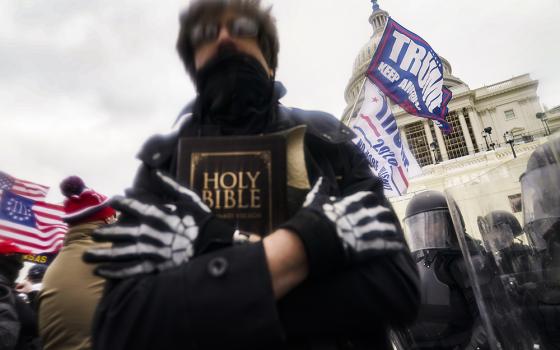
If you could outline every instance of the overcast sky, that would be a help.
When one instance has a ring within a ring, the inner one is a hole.
[[[17,177],[51,186],[50,201],[62,201],[57,185],[66,175],[80,175],[90,187],[108,195],[121,193],[131,182],[138,164],[134,157],[144,140],[152,133],[168,131],[182,105],[194,97],[194,91],[174,50],[179,12],[187,2],[183,0],[88,0],[0,0],[0,170]],[[542,104],[552,107],[560,104],[560,0],[380,0],[380,6],[401,24],[426,39],[439,54],[451,62],[454,73],[474,89],[527,73],[540,81],[538,93]],[[325,110],[339,117],[346,105],[343,95],[356,55],[372,34],[368,18],[371,13],[371,3],[367,0],[268,0],[278,21],[281,49],[277,76],[289,89],[283,103],[304,108]]]

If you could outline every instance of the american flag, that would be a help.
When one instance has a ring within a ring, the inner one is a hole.
[[[49,189],[49,187],[38,184],[28,181],[15,178],[1,171],[0,172],[0,190],[6,190],[21,196],[36,200],[44,200]]]
[[[9,191],[0,190],[0,238],[6,238],[23,248],[31,250],[34,254],[43,253],[49,253],[58,251],[62,245],[66,233],[68,228],[61,218],[64,213],[63,206],[40,201],[36,201],[16,194]]]

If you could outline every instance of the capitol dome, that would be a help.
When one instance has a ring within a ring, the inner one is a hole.
[[[373,28],[373,33],[370,39],[360,50],[354,62],[353,66],[352,75],[345,90],[345,100],[347,104],[342,116],[342,121],[346,122],[349,121],[350,115],[355,104],[360,104],[355,102],[361,90],[364,79],[364,75],[375,52],[384,30],[389,16],[388,12],[380,8],[376,0],[372,0],[372,13],[369,18],[369,22]],[[444,85],[450,88],[458,86],[467,86],[461,79],[453,75],[451,64],[444,57],[439,56],[443,63],[444,67]]]
[[[448,87],[448,88],[452,88],[458,86],[464,86],[468,88],[468,85],[461,80],[461,79],[457,77],[452,74],[452,67],[448,60],[446,60],[443,56],[439,56],[443,63],[444,69],[444,85]]]

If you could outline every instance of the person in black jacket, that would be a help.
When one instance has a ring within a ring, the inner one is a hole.
[[[283,107],[278,102],[284,92],[283,87],[274,81],[278,50],[276,28],[268,10],[262,10],[259,1],[242,0],[220,1],[193,1],[182,15],[177,49],[199,93],[195,101],[186,107],[173,133],[154,137],[147,141],[139,155],[142,162],[133,186],[124,197],[113,198],[110,205],[122,213],[118,224],[97,230],[94,236],[97,240],[114,242],[112,248],[91,250],[83,256],[87,262],[100,263],[95,272],[110,279],[94,320],[93,339],[95,349],[163,349],[177,346],[188,349],[234,348],[253,349],[331,349],[362,348],[391,349],[387,329],[406,325],[415,318],[419,303],[418,274],[394,211],[383,193],[381,180],[372,174],[365,156],[352,144],[353,132],[329,114]],[[233,227],[217,218],[195,192],[176,183],[178,140],[183,137],[196,137],[264,134],[299,126],[306,126],[304,147],[307,189],[287,188],[290,219],[272,232],[260,232],[263,238],[254,243],[236,244],[243,237]]]
[[[39,339],[36,313],[18,294],[15,288],[15,282],[23,265],[22,255],[30,252],[23,250],[17,246],[11,241],[4,239],[0,239],[0,349],[7,350],[36,350],[41,348]]]
[[[529,244],[535,250],[533,273],[517,287],[519,301],[526,311],[528,317],[538,331],[536,339],[543,349],[560,349],[560,283],[560,187],[558,179],[560,174],[560,136],[556,135],[551,137],[547,142],[539,146],[531,155],[527,163],[527,168],[520,178],[523,205],[524,229],[529,238]]]

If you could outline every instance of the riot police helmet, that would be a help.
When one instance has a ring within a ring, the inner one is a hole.
[[[412,252],[424,250],[443,249],[460,250],[446,199],[443,193],[431,190],[419,193],[413,196],[407,206],[404,221],[404,230],[407,241]]]
[[[524,229],[534,247],[539,250],[543,250],[547,248],[547,241],[551,239],[554,232],[558,233],[560,220],[560,137],[556,136],[537,148],[530,157],[528,161],[526,171],[521,175],[520,179],[522,195],[523,215],[523,219]]]
[[[480,232],[483,238],[484,246],[487,251],[499,251],[512,246],[515,238],[523,234],[523,230],[520,223],[513,213],[503,210],[497,210],[489,213],[483,217],[478,217],[477,221]]]

